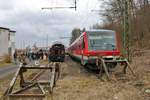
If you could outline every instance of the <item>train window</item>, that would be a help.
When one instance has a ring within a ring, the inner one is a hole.
[[[85,43],[83,38],[82,40],[82,49],[86,48],[85,47]]]
[[[92,50],[113,50],[114,49],[116,44],[115,37],[115,32],[110,32],[112,31],[108,32],[102,32],[104,31],[100,32],[90,32],[88,33],[88,37],[89,49]]]

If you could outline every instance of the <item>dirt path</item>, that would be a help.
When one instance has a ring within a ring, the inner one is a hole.
[[[15,65],[11,65],[4,67],[0,68],[0,79],[6,78],[4,77],[7,76],[9,74],[14,73],[17,69],[18,67]]]

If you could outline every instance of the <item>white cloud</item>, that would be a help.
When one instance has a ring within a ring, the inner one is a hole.
[[[74,27],[78,27],[81,28],[86,27],[86,28],[94,24],[94,23],[98,23],[99,16],[95,13],[90,12],[93,9],[98,9],[99,5],[98,6],[97,0],[77,0],[78,2],[77,11],[72,10],[74,9],[69,9],[49,10],[41,10],[42,7],[53,6],[73,6],[73,0],[61,0],[61,2],[57,0],[52,0],[53,2],[50,0],[11,0],[10,4],[6,5],[8,4],[7,3],[0,0],[0,3],[6,4],[3,8],[1,6],[0,9],[0,25],[3,25],[3,27],[7,27],[15,29],[17,31],[16,36],[17,42],[18,42],[17,46],[20,47],[20,41],[26,40],[27,44],[31,43],[30,41],[34,42],[35,41],[39,42],[40,45],[43,45],[43,41],[45,41],[45,38],[48,33],[49,37],[49,42],[56,40],[62,41],[63,43],[68,44],[68,40],[60,40],[60,38],[58,37],[65,36],[70,36],[71,31]],[[4,7],[8,8],[6,12]]]
[[[0,9],[3,10],[9,10],[13,8],[14,6],[13,7],[14,3],[13,5],[13,0],[0,0]],[[8,2],[9,2],[9,3],[8,4]]]

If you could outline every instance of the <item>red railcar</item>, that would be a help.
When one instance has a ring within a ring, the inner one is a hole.
[[[77,59],[81,62],[82,65],[95,64],[96,64],[96,60],[98,56],[102,56],[104,59],[109,60],[114,60],[119,58],[120,56],[120,44],[119,46],[120,40],[119,42],[118,36],[116,32],[112,30],[105,30],[101,29],[99,30],[91,30],[83,32],[70,46],[68,49],[68,53],[71,54],[69,55]],[[116,64],[114,63],[115,64],[111,64],[111,66],[115,67]]]

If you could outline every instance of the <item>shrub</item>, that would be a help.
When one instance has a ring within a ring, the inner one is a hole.
[[[11,63],[11,59],[10,55],[6,54],[4,54],[4,58],[3,62],[7,63]]]

